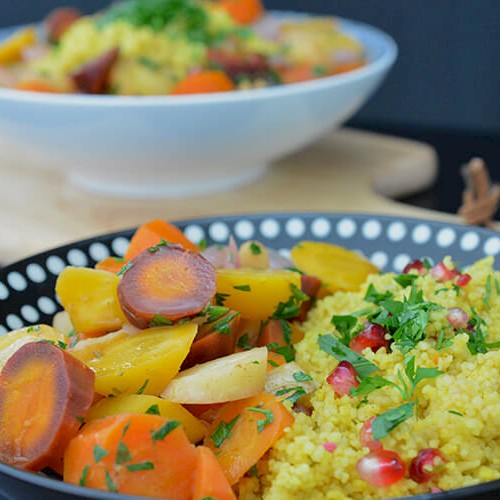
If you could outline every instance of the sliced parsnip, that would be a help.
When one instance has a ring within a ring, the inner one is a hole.
[[[302,369],[298,363],[292,361],[269,371],[268,372],[265,384],[264,391],[270,393],[280,396],[286,394],[288,389],[291,393],[299,387],[302,389],[301,394],[307,394],[312,392],[317,388],[312,378]]]
[[[241,399],[253,396],[263,391],[266,377],[267,363],[267,348],[261,347],[219,358],[193,367],[178,374],[166,387],[161,396],[170,401],[188,404],[206,404],[219,403]]]

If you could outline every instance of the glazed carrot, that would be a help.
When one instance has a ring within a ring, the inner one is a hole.
[[[287,363],[287,360],[283,354],[278,354],[280,353],[270,350],[268,351],[267,370],[268,371],[269,371],[276,367],[281,366]]]
[[[335,67],[329,74],[333,75],[338,74],[345,73],[362,67],[366,65],[367,64],[362,61],[355,61],[347,63],[341,64]]]
[[[318,77],[315,73],[313,65],[306,63],[278,68],[277,72],[283,84],[298,83],[307,81],[312,80]]]
[[[42,81],[36,80],[25,80],[27,81],[22,81],[17,84],[14,88],[18,90],[49,93],[60,93],[60,91],[52,85]]]
[[[214,498],[218,500],[236,500],[236,496],[229,483],[217,459],[212,451],[208,448],[204,446],[198,446],[196,450],[196,465],[194,479],[194,487],[193,500],[202,500],[208,498]]]
[[[294,419],[287,409],[282,405],[273,394],[261,393],[260,395],[227,403],[220,410],[217,417],[211,425],[204,441],[204,445],[208,447],[215,453],[230,484],[235,484],[275,443],[282,436],[284,429],[292,424]]]
[[[122,258],[112,257],[108,257],[95,264],[95,269],[102,270],[110,272],[114,274],[118,274],[123,268],[127,262],[126,260]]]
[[[66,447],[71,439],[77,434],[82,419],[91,405],[94,394],[94,373],[81,362],[58,347],[47,342],[32,342],[21,347],[7,362],[0,375],[0,461],[24,469],[36,471],[49,467],[57,471],[62,471],[62,458]]]
[[[236,88],[230,78],[223,72],[219,70],[205,70],[200,72],[189,75],[185,78],[177,83],[173,90],[170,93],[174,95],[219,92],[233,91]]]
[[[177,320],[198,314],[207,306],[214,295],[216,290],[216,271],[214,266],[200,254],[184,249],[178,245],[162,244],[141,253],[130,261],[128,270],[123,274],[118,287],[118,296],[122,309],[130,323],[139,328],[146,328],[156,319],[160,318],[163,323]]]
[[[211,404],[187,404],[183,405],[189,412],[199,419],[209,424],[211,424],[217,417],[219,411],[225,403],[215,403]]]
[[[132,238],[127,251],[124,257],[127,262],[143,251],[160,243],[162,239],[168,242],[182,245],[185,248],[194,251],[198,251],[201,249],[188,239],[179,228],[161,219],[155,219],[141,225],[137,230]]]
[[[193,477],[196,464],[196,452],[179,423],[156,415],[144,414],[125,414],[97,420],[85,425],[80,433],[70,442],[64,457],[64,481],[102,490],[134,495],[181,500],[191,500]]]
[[[197,335],[191,347],[188,355],[182,365],[181,370],[189,368],[195,365],[234,353],[237,338],[239,334],[240,314],[236,311],[229,310],[226,314],[222,316],[213,322],[200,325]]]
[[[276,347],[289,345],[299,342],[303,336],[302,332],[291,324],[286,320],[272,319],[265,323],[260,333],[257,344],[259,346],[264,346],[275,345]]]
[[[240,24],[247,25],[255,22],[263,15],[264,9],[261,0],[220,0],[219,5],[226,10],[233,20]]]

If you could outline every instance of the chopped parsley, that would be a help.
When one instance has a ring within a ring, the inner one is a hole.
[[[334,315],[331,320],[331,322],[335,327],[339,335],[339,339],[344,345],[349,346],[350,343],[354,336],[358,333],[358,329],[354,328],[358,325],[358,320],[356,316],[350,315]]]
[[[163,316],[159,314],[155,314],[152,319],[150,323],[151,328],[152,327],[167,326],[171,326],[175,323],[170,319]]]
[[[485,306],[489,309],[490,308],[490,304],[492,287],[492,276],[488,275],[486,282],[485,289],[485,294],[483,298],[483,302]]]
[[[240,348],[244,350],[248,350],[252,349],[252,347],[249,343],[249,337],[248,333],[244,333],[243,335],[238,338],[236,345]]]
[[[331,334],[319,335],[318,340],[318,344],[321,350],[335,357],[339,361],[347,361],[352,364],[358,374],[362,378],[367,377],[379,369],[378,366],[357,353],[346,346]]]
[[[399,274],[398,276],[393,279],[402,287],[405,288],[412,285],[417,280],[419,276],[418,274]]]
[[[456,415],[461,417],[465,416],[463,414],[455,410],[448,410],[448,413]]]
[[[82,486],[86,486],[86,483],[88,474],[90,467],[89,465],[86,465],[83,470],[79,481],[79,485]]]
[[[295,381],[300,382],[312,381],[313,380],[311,376],[304,372],[300,371],[298,372],[294,372],[293,375],[292,375]]]
[[[217,427],[211,435],[210,438],[217,448],[220,448],[225,441],[231,436],[233,427],[236,423],[240,417],[240,415],[238,415],[228,422],[223,421],[219,423]]]
[[[283,356],[286,362],[289,362],[294,361],[295,357],[295,351],[293,346],[292,345],[280,346],[276,343],[271,343],[266,346],[268,350],[272,351],[278,354]]]
[[[117,274],[115,275],[120,277],[122,276],[129,270],[134,266],[133,262],[129,262],[127,263],[126,263]]]
[[[287,394],[289,394],[285,399],[289,400],[293,403],[296,403],[300,398],[306,394],[306,393],[305,389],[301,386],[298,386],[294,387],[284,388],[275,392],[275,395],[279,397],[279,396],[283,396]]]
[[[400,407],[390,409],[379,415],[373,420],[372,427],[372,432],[374,440],[379,440],[386,436],[396,427],[400,424],[413,416],[414,410],[416,403],[414,402],[403,403]]]
[[[26,333],[28,333],[37,332],[41,330],[41,327],[38,325],[34,326],[31,326],[27,328]]]
[[[107,487],[110,492],[118,492],[118,489],[110,474],[108,470],[105,470],[105,474],[106,482]]]
[[[251,289],[250,285],[246,284],[244,285],[235,285],[233,288],[240,291],[250,292],[251,290]]]
[[[393,298],[393,295],[389,290],[384,293],[379,293],[371,282],[364,297],[364,301],[373,303],[377,305],[386,300]]]
[[[230,324],[232,320],[241,314],[238,312],[234,312],[225,316],[221,319],[214,323],[213,328],[214,330],[223,335],[227,335],[232,333],[231,325]]]
[[[160,415],[160,410],[158,404],[154,404],[147,408],[147,409],[145,413],[147,414],[156,415]]]
[[[227,297],[229,297],[230,294],[220,293],[222,292],[217,292],[215,295],[216,305],[219,306],[223,306],[225,301],[226,301]]]
[[[126,425],[124,427],[122,433],[122,438],[124,437],[128,430],[131,424],[131,421],[128,421]]]
[[[120,465],[131,460],[132,456],[128,448],[122,440],[120,440],[118,444],[115,461],[115,464]]]
[[[280,302],[277,307],[276,310],[271,317],[271,319],[291,319],[297,317],[299,314],[301,302],[309,300],[309,296],[300,290],[295,284],[291,283],[290,285],[291,295],[287,302]]]
[[[219,319],[229,312],[229,308],[222,306],[217,306],[208,305],[205,309],[203,313],[203,314],[207,316],[206,321],[206,323],[211,323]]]
[[[135,393],[139,395],[143,393],[147,386],[149,382],[149,379],[146,379],[142,385],[137,391],[137,392]]]
[[[72,340],[70,341],[69,346],[71,348],[75,346],[78,342],[79,341],[78,334],[75,329],[72,329],[70,333],[69,331],[68,338]]]
[[[262,254],[262,250],[261,246],[257,243],[253,242],[251,242],[249,246],[250,250],[252,255],[258,255]]]
[[[160,64],[159,64],[155,61],[147,57],[141,56],[138,60],[139,63],[143,66],[154,71],[158,70],[160,68]]]
[[[181,425],[180,422],[173,420],[168,421],[158,429],[154,431],[151,431],[151,435],[153,442],[159,441],[164,439],[168,434]]]
[[[109,452],[97,444],[96,444],[93,449],[93,453],[94,461],[97,463],[102,459],[109,454]]]
[[[439,334],[437,341],[436,348],[437,350],[441,350],[452,345],[453,342],[452,342],[451,338],[447,338],[445,335],[445,330],[446,329],[442,328]]]
[[[255,463],[248,471],[248,475],[251,477],[258,477],[258,469]]]
[[[77,421],[81,424],[84,424],[85,422],[84,417],[80,416],[77,416],[75,417]]]
[[[154,463],[150,461],[145,461],[143,462],[131,464],[126,465],[125,468],[131,472],[143,471],[146,470],[153,470],[154,468]]]
[[[465,330],[461,330],[461,332],[466,333],[469,337],[467,344],[470,353],[474,355],[478,353],[484,353],[488,352],[489,346],[486,342],[487,332],[482,329],[487,325],[484,319],[479,316],[476,310],[472,306],[472,316],[469,321],[470,328]]]
[[[251,407],[247,408],[248,411],[257,412],[262,414],[266,417],[262,420],[257,420],[257,425],[258,433],[260,433],[264,430],[266,426],[274,422],[274,415],[271,409],[264,409],[256,407]]]

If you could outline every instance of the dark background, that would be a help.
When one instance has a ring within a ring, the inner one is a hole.
[[[437,183],[431,190],[405,200],[412,203],[453,212],[460,205],[460,196],[463,185],[458,171],[460,166],[472,156],[483,156],[495,181],[500,181],[500,0],[264,0],[268,9],[295,10],[347,17],[372,24],[386,31],[394,37],[399,47],[399,57],[393,70],[380,90],[349,124],[355,126],[423,140],[432,144],[438,152],[441,168]],[[71,4],[89,14],[107,5],[108,0],[0,0],[0,27],[40,20],[51,8]]]

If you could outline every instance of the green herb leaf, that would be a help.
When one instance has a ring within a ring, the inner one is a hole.
[[[244,285],[237,285],[232,287],[235,289],[241,291],[250,292],[251,290],[251,289],[250,285],[246,284]]]
[[[84,417],[80,416],[77,416],[75,417],[77,421],[81,424],[84,424],[85,422]]]
[[[371,375],[373,376],[365,377],[361,378],[359,385],[350,389],[350,395],[355,396],[366,395],[378,389],[388,386],[392,386],[397,387],[397,384],[382,377],[377,375]]]
[[[448,410],[448,414],[449,413],[462,417],[464,416],[463,414],[455,410]]]
[[[469,321],[471,329],[461,330],[461,332],[466,333],[469,337],[467,344],[469,351],[474,355],[478,353],[484,353],[488,352],[488,346],[486,342],[486,339],[488,335],[487,331],[483,331],[483,327],[486,327],[486,322],[478,314],[474,307],[471,307],[472,315]]]
[[[93,453],[94,461],[97,463],[103,458],[109,454],[109,452],[97,444],[96,444],[93,449]]]
[[[413,285],[414,281],[418,279],[419,275],[415,274],[399,274],[398,276],[393,279],[402,287],[405,288],[409,286]]]
[[[126,263],[117,274],[115,275],[120,277],[122,276],[129,270],[134,266],[133,262],[129,262],[127,263]]]
[[[145,413],[148,414],[156,415],[160,415],[160,410],[158,404],[153,404],[147,409]]]
[[[147,57],[141,56],[143,57],[139,57],[138,62],[145,67],[154,71],[158,70],[161,66],[160,64],[153,60]]]
[[[291,296],[287,302],[280,302],[277,307],[276,310],[271,317],[271,319],[291,319],[297,317],[300,311],[300,306],[303,301],[309,300],[309,297],[296,286],[296,285],[292,283],[290,284]]]
[[[357,332],[355,329],[358,323],[357,317],[350,315],[334,315],[331,320],[331,323],[334,325],[340,336],[339,340],[348,347],[353,338]]]
[[[215,295],[216,305],[219,306],[223,306],[227,298],[228,296],[229,298],[230,294],[228,294],[217,292]]]
[[[172,326],[174,323],[174,321],[159,314],[155,314],[149,325],[152,327],[169,326]]]
[[[264,420],[259,420],[257,421],[257,425],[258,433],[262,432],[266,426],[274,422],[274,415],[271,409],[265,409],[254,407],[250,407],[246,409],[249,411],[256,412],[263,414],[265,416]]]
[[[241,337],[238,338],[237,343],[236,345],[240,348],[244,350],[248,350],[252,349],[252,346],[248,343],[249,341],[249,337],[248,333],[244,333]]]
[[[301,386],[298,386],[294,387],[290,387],[281,389],[275,392],[275,395],[279,397],[284,395],[289,394],[285,399],[286,399],[292,402],[292,403],[296,403],[300,398],[306,394],[306,393],[305,389]]]
[[[154,467],[154,463],[150,461],[146,461],[138,463],[125,465],[126,469],[132,472],[148,470],[152,470],[156,467]]]
[[[249,247],[252,255],[260,255],[262,252],[262,250],[261,245],[255,242],[251,242]]]
[[[258,477],[258,469],[255,463],[248,471],[248,475],[251,477]]]
[[[490,308],[490,304],[492,287],[492,276],[488,275],[485,288],[485,294],[483,298],[483,302],[488,309]]]
[[[149,379],[146,379],[141,387],[137,390],[136,394],[140,395],[141,394],[143,393],[147,386],[149,382]]]
[[[111,477],[108,470],[105,470],[105,474],[106,482],[107,487],[110,492],[118,492],[118,489],[115,483]]]
[[[332,335],[328,334],[326,335],[319,335],[318,340],[318,344],[321,350],[333,356],[340,361],[347,361],[352,364],[359,376],[363,378],[368,376],[379,369],[378,366],[373,363],[349,348]]]
[[[131,460],[132,456],[128,448],[122,440],[120,440],[118,444],[116,455],[115,462],[118,465],[123,464]]]
[[[79,485],[82,486],[86,486],[86,482],[87,480],[88,474],[90,467],[89,465],[86,465],[83,470],[79,481]]]
[[[168,434],[178,427],[182,425],[180,422],[173,420],[168,421],[158,429],[154,431],[151,431],[151,435],[153,442],[159,441],[164,439]]]
[[[221,421],[217,427],[211,435],[210,438],[213,442],[217,448],[220,448],[225,441],[231,436],[232,430],[237,421],[241,417],[238,415],[234,418],[228,422]]]
[[[372,283],[370,283],[370,284],[365,295],[364,300],[368,302],[371,302],[377,305],[381,302],[385,300],[389,299],[393,297],[392,293],[388,291],[382,294],[377,291]]]
[[[204,313],[207,316],[206,323],[211,323],[219,319],[229,312],[229,308],[222,306],[215,306],[209,305],[206,309]]]
[[[374,440],[379,440],[386,436],[396,427],[400,424],[413,416],[416,403],[414,402],[407,402],[396,408],[391,409],[379,415],[373,420],[372,427],[372,432]]]
[[[312,381],[313,380],[311,376],[306,373],[302,371],[297,371],[299,372],[294,372],[293,375],[292,375],[295,381],[300,382]]]
[[[267,346],[268,350],[271,350],[276,353],[283,356],[286,362],[289,362],[294,361],[295,357],[295,351],[293,346],[292,345],[282,346],[278,346],[271,344]]]
[[[131,423],[130,419],[124,427],[122,433],[122,438],[124,437],[128,430],[131,424]]]
[[[240,314],[239,312],[234,312],[232,313],[227,315],[215,323],[214,322],[213,329],[216,331],[220,334],[227,335],[232,333],[231,327],[230,324],[232,320]]]
[[[154,253],[158,252],[160,248],[170,245],[172,245],[171,243],[166,240],[162,238],[161,238],[159,243],[153,246],[148,248],[148,250],[150,253]]]
[[[292,330],[290,324],[287,320],[280,320],[279,319],[283,334],[283,337],[287,345],[291,345]]]
[[[437,350],[441,350],[452,345],[453,343],[451,339],[450,338],[446,338],[445,334],[445,330],[446,329],[442,328],[439,334],[437,341],[436,348]]]

